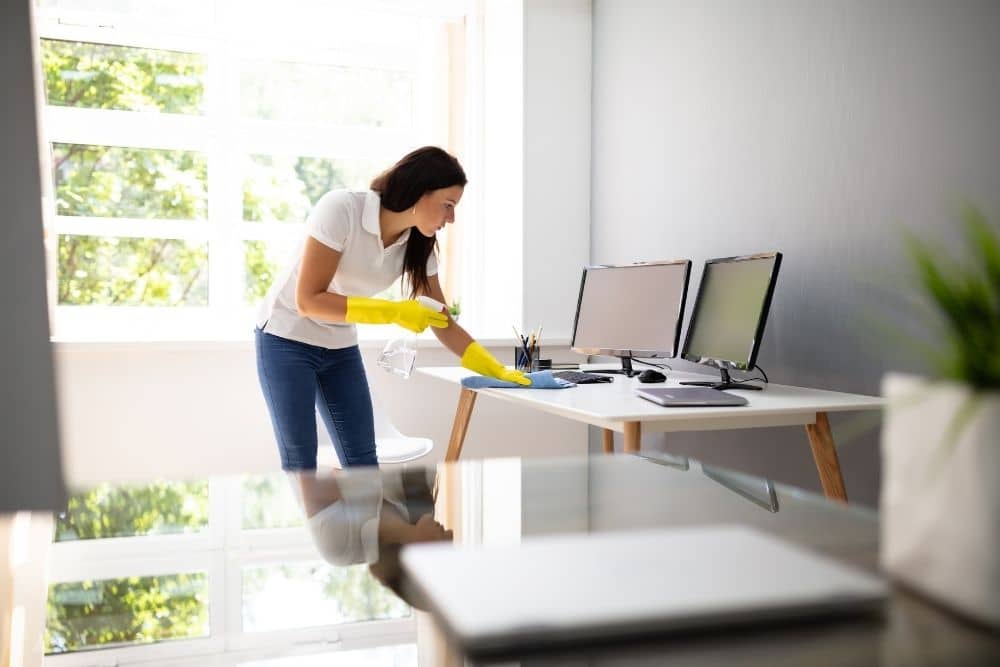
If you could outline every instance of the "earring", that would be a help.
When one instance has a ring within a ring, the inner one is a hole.
[[[411,209],[411,215],[415,215],[416,212],[415,207],[414,205]]]

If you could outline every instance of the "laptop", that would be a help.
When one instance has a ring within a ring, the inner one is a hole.
[[[639,388],[635,390],[636,395],[665,407],[693,407],[716,406],[744,406],[748,404],[748,400],[744,397],[712,388],[692,387],[657,387],[655,388]]]
[[[804,618],[877,611],[886,597],[888,587],[880,578],[763,533],[741,526],[713,526],[529,538],[518,545],[464,548],[442,543],[411,544],[403,548],[401,562],[407,577],[426,601],[442,628],[470,655],[493,653],[577,642],[699,630]],[[623,558],[628,567],[615,567]]]

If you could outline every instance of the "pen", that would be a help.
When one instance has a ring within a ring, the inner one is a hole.
[[[526,364],[530,366],[531,354],[528,347],[528,339],[519,333],[514,325],[512,325],[512,329],[519,342],[518,347],[526,356],[525,357]],[[515,367],[519,364],[515,363]]]

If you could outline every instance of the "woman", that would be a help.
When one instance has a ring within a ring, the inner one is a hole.
[[[367,563],[373,576],[408,604],[423,609],[428,608],[422,599],[400,585],[401,570],[399,556],[404,545],[418,542],[453,541],[453,532],[434,519],[436,495],[436,474],[434,468],[417,468],[395,467],[389,470],[363,467],[353,469],[345,474],[339,471],[317,470],[290,473],[289,479],[305,516],[306,527],[319,554],[330,564],[341,567]]]
[[[444,311],[436,312],[415,300],[422,294],[446,304],[437,276],[436,233],[454,221],[454,211],[462,196],[467,179],[459,161],[438,147],[426,147],[414,150],[373,181],[369,191],[330,191],[317,202],[306,223],[307,234],[300,257],[273,285],[257,319],[256,342],[258,374],[276,436],[283,470],[315,469],[318,450],[314,404],[322,415],[342,466],[377,465],[371,398],[357,341],[354,323],[397,324],[417,333],[431,326],[438,339],[461,359],[462,366],[480,374],[523,384],[531,384],[523,374],[506,369]],[[410,290],[410,299],[398,302],[369,298],[392,285],[402,275]]]

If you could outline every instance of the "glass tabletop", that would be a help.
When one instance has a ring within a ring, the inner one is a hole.
[[[291,478],[306,511],[308,527],[319,549],[331,559],[371,563],[380,561],[395,537],[406,540],[447,539],[461,546],[515,543],[533,536],[727,524],[746,525],[808,547],[855,561],[868,569],[876,566],[878,528],[876,512],[865,508],[834,503],[809,492],[682,457],[657,455],[526,460],[517,458],[468,461],[428,468],[415,466],[308,473]],[[420,530],[420,519],[434,520],[440,531]]]
[[[430,469],[415,467],[316,475],[306,482],[299,478],[308,515],[310,486],[326,489],[327,498],[338,498],[337,520],[309,518],[311,534],[327,557],[368,561],[375,577],[418,610],[432,607],[409,583],[399,564],[400,551],[413,541],[451,541],[460,546],[517,544],[541,536],[737,524],[752,528],[870,572],[878,571],[878,515],[869,509],[832,502],[809,492],[685,458],[665,455],[541,460],[501,459],[458,462]],[[498,661],[529,657],[533,663],[600,656],[600,661],[633,663],[638,658],[684,656],[682,664],[718,664],[720,660],[742,664],[767,664],[796,655],[805,664],[819,660],[829,664],[905,664],[916,658],[927,664],[990,663],[1000,651],[1000,644],[976,628],[935,609],[903,591],[894,591],[884,614],[822,622],[787,622],[756,629],[587,644],[499,656]],[[421,626],[420,645],[431,663],[491,662],[468,657],[428,615]],[[629,563],[625,553],[621,563],[608,563],[608,576]]]
[[[521,544],[545,536],[733,525],[748,527],[870,572],[877,572],[879,525],[875,511],[826,500],[817,494],[686,458],[658,454],[549,459],[491,459],[425,466],[413,464],[343,470],[327,467],[301,473],[161,483],[140,487],[102,487],[79,492],[55,524],[46,647],[49,654],[112,647],[123,662],[143,643],[173,646],[177,656],[204,651],[205,641],[225,640],[225,647],[283,655],[282,642],[300,653],[309,641],[321,646],[406,645],[406,664],[474,664],[442,630],[400,566],[400,554],[414,542],[439,542],[465,547]],[[997,664],[1000,642],[988,633],[901,590],[894,590],[883,614],[820,622],[787,622],[748,629],[654,636],[608,643],[580,641],[571,646],[499,657],[560,665],[566,660],[631,664],[668,659],[687,665],[740,664]],[[608,577],[629,563],[625,553],[621,561],[608,563]],[[128,605],[137,595],[146,601],[141,611]]]

